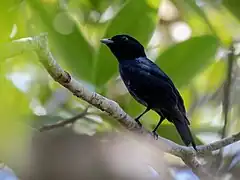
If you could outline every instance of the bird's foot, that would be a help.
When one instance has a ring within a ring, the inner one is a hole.
[[[152,131],[153,136],[156,141],[158,139],[158,135],[156,131]]]

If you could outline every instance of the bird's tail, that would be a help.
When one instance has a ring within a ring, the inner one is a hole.
[[[181,137],[181,138],[187,147],[190,144],[192,144],[193,148],[197,151],[196,145],[195,143],[189,127],[187,123],[189,121],[183,120],[185,121],[179,120],[174,120],[173,122],[177,130]]]

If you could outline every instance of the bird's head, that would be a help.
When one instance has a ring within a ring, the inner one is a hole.
[[[132,37],[128,35],[116,35],[111,38],[107,39],[102,39],[101,42],[107,45],[118,60],[118,61],[125,60],[133,60],[136,58],[142,57],[146,57],[144,50],[144,48],[137,40]]]

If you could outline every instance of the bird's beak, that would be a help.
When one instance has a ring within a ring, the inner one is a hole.
[[[109,44],[113,44],[115,42],[113,40],[109,39],[102,39],[99,41],[107,45]]]

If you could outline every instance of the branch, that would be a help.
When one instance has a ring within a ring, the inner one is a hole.
[[[238,133],[237,133],[231,136],[214,142],[207,145],[205,145],[197,146],[198,151],[200,151],[197,153],[201,154],[205,154],[209,152],[218,150],[229,145],[234,143],[240,140],[240,132]]]
[[[224,119],[224,123],[221,134],[222,135],[221,139],[222,138],[226,137],[228,124],[229,118],[229,111],[230,101],[231,97],[230,97],[232,82],[233,81],[232,78],[233,68],[234,62],[235,56],[234,58],[235,51],[234,44],[232,43],[229,49],[228,55],[227,58],[227,74],[226,79],[224,83],[223,94],[222,107]],[[218,154],[218,158],[217,159],[216,164],[220,171],[221,164],[223,160],[223,148],[221,148]]]
[[[87,113],[89,107],[87,107],[84,111],[79,114],[68,119],[62,120],[52,124],[46,125],[44,125],[40,128],[39,129],[40,133],[41,132],[54,129],[60,127],[62,127],[68,124],[72,124],[79,119],[85,116]]]
[[[206,145],[197,146],[198,152],[195,152],[192,147],[187,147],[179,145],[174,142],[159,136],[157,141],[152,133],[141,127],[125,112],[123,110],[117,103],[95,92],[93,92],[84,87],[81,83],[76,80],[67,72],[63,70],[54,58],[49,49],[48,44],[47,34],[41,34],[41,35],[33,37],[24,38],[16,40],[9,44],[0,48],[3,50],[1,51],[6,53],[0,57],[1,58],[7,58],[21,53],[25,51],[30,51],[35,50],[39,56],[39,60],[54,80],[66,88],[70,91],[76,96],[84,100],[90,104],[101,110],[106,112],[110,116],[114,119],[121,123],[124,127],[131,131],[135,133],[144,135],[146,137],[150,137],[150,140],[158,146],[159,146],[161,150],[181,158],[187,165],[194,169],[197,174],[206,174],[205,169],[203,172],[203,167],[196,159],[196,155],[204,155],[240,140],[240,132],[228,138],[223,139],[210,144]],[[59,124],[64,123],[66,122],[60,122]]]
[[[235,59],[234,56],[235,49],[234,48],[234,44],[231,44],[231,46],[229,50],[230,51],[228,55],[228,65],[226,81],[225,80],[224,89],[223,105],[224,121],[224,126],[222,132],[222,137],[223,139],[226,135],[228,119],[229,109],[230,100],[230,96],[232,81],[232,75],[234,60]]]

